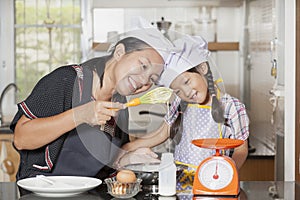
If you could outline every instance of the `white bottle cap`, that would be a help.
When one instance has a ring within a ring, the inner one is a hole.
[[[161,162],[167,162],[165,163],[174,162],[174,160],[173,153],[163,153],[162,156],[161,160],[163,161]]]

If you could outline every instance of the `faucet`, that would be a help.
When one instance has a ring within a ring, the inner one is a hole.
[[[8,90],[12,87],[14,87],[16,91],[18,89],[16,84],[15,83],[11,83],[7,85],[2,92],[0,98],[0,127],[4,125],[3,116],[2,105],[4,97]]]

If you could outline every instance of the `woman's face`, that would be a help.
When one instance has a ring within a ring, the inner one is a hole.
[[[171,90],[172,88],[176,94],[183,100],[187,102],[199,103],[203,103],[206,99],[207,93],[208,88],[206,79],[199,73],[191,72],[183,72],[183,73],[176,77],[170,86]]]
[[[157,82],[162,72],[163,68],[163,64],[164,62],[161,56],[152,48],[148,48],[140,51],[136,51],[126,54],[124,54],[118,62],[115,70],[116,86],[116,90],[119,94],[124,95],[128,95],[137,94],[143,92],[147,90],[151,87],[153,83]]]

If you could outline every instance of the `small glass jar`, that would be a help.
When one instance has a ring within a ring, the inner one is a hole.
[[[212,7],[211,7],[204,6],[199,8],[199,18],[197,18],[194,20],[193,31],[193,35],[199,35],[203,37],[207,42],[215,42],[216,40],[216,24],[217,20],[216,19],[212,19]]]
[[[185,34],[192,35],[193,31],[192,24],[191,22],[181,21],[180,21],[176,23],[175,26],[175,30],[180,33]]]

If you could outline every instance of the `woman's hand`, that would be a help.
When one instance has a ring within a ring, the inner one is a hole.
[[[83,123],[86,123],[92,126],[97,125],[102,125],[104,124],[112,118],[110,117],[115,117],[117,114],[118,110],[125,108],[124,104],[116,102],[98,101],[93,101],[86,104],[77,107],[73,109],[74,119],[74,120],[77,126]]]

